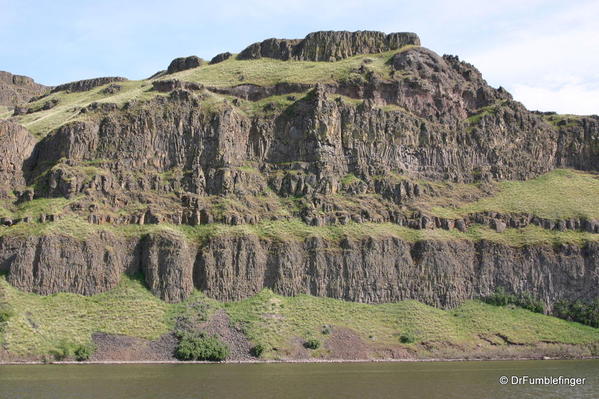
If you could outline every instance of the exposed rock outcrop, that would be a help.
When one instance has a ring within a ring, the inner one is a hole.
[[[238,55],[238,59],[255,59],[263,57],[285,60],[328,61],[334,61],[362,54],[378,53],[398,49],[407,45],[420,45],[420,41],[416,33],[397,33],[385,34],[381,32],[367,31],[350,32],[346,31],[321,31],[308,34],[304,39],[269,39],[249,46]]]
[[[8,72],[0,71],[0,106],[16,106],[27,102],[32,98],[40,95],[47,91],[49,87],[36,83],[33,79],[26,76],[18,75],[14,75]]]
[[[26,184],[25,178],[23,172],[26,162],[30,157],[37,141],[30,132],[18,124],[8,121],[0,121],[0,154],[3,154],[0,158],[0,198],[6,197],[8,193]]]
[[[9,281],[18,288],[43,294],[65,291],[88,295],[108,290],[118,283],[120,274],[143,272],[151,290],[165,300],[175,302],[186,298],[195,286],[214,298],[227,301],[248,297],[266,287],[285,295],[309,294],[370,303],[415,299],[439,307],[454,307],[466,299],[490,294],[498,287],[504,287],[510,291],[531,293],[545,302],[550,310],[557,300],[593,299],[599,282],[599,243],[589,242],[583,246],[565,245],[555,248],[542,246],[512,247],[486,241],[422,241],[414,243],[391,237],[344,238],[338,243],[314,237],[299,241],[268,241],[251,235],[212,237],[197,249],[181,237],[170,233],[160,233],[148,236],[139,241],[103,234],[81,240],[58,236],[15,238],[0,238],[0,271],[7,271]]]
[[[147,103],[130,106],[116,112],[104,112],[93,115],[86,121],[67,124],[45,138],[38,144],[31,178],[42,175],[44,171],[53,168],[44,178],[52,196],[72,196],[86,191],[97,179],[74,179],[79,164],[99,159],[111,159],[116,151],[119,155],[118,161],[105,165],[102,187],[106,193],[115,193],[125,186],[130,190],[143,190],[155,186],[154,175],[174,170],[187,170],[193,173],[173,175],[175,180],[168,190],[181,190],[198,195],[223,195],[239,193],[260,193],[267,185],[281,196],[294,195],[331,194],[342,189],[341,181],[348,173],[358,176],[364,184],[346,189],[377,193],[396,203],[403,203],[417,197],[416,188],[392,180],[389,171],[413,178],[470,182],[483,180],[528,179],[558,167],[568,166],[596,170],[598,128],[593,118],[582,131],[556,131],[539,117],[527,112],[520,104],[507,100],[494,111],[481,117],[480,123],[469,130],[463,125],[442,125],[400,110],[381,110],[366,101],[358,106],[338,100],[321,86],[306,97],[295,102],[288,111],[271,117],[249,118],[232,105],[225,104],[215,112],[206,110],[190,92],[178,89],[176,98],[157,98]],[[240,167],[249,162],[255,165],[255,174]],[[61,159],[68,159],[71,167],[60,167]],[[457,106],[448,106],[444,112],[450,114]],[[576,156],[570,155],[573,145],[578,150]],[[132,180],[132,171],[138,171],[139,176]]]
[[[174,59],[169,65],[167,69],[167,74],[170,74],[190,69],[198,67],[204,64],[204,60],[199,57],[195,56],[190,56],[188,57],[182,57]]]
[[[61,91],[76,92],[81,92],[88,91],[92,89],[109,83],[127,81],[127,79],[123,77],[99,77],[101,78],[96,78],[77,81],[59,85],[52,89],[52,93]]]
[[[143,272],[151,292],[169,302],[182,301],[196,287],[221,300],[245,298],[266,287],[287,295],[302,293],[375,303],[412,298],[437,306],[452,307],[464,299],[484,295],[501,286],[515,292],[531,292],[550,306],[560,299],[590,299],[596,294],[599,250],[594,240],[582,245],[512,247],[486,241],[446,240],[410,242],[389,236],[327,240],[314,236],[300,240],[243,234],[216,234],[194,243],[166,230],[139,237],[125,238],[105,232],[101,224],[248,225],[272,221],[290,221],[316,227],[354,223],[392,223],[412,229],[438,229],[466,231],[474,224],[488,226],[498,233],[533,225],[549,230],[599,233],[599,223],[592,215],[553,220],[526,213],[477,212],[451,217],[437,217],[430,207],[456,183],[477,183],[474,198],[451,199],[451,204],[473,201],[493,193],[494,181],[531,179],[558,167],[599,171],[599,117],[551,117],[528,111],[504,90],[490,87],[475,68],[453,56],[441,56],[419,46],[418,36],[409,33],[385,34],[378,32],[316,32],[301,40],[269,40],[252,45],[239,55],[240,60],[268,57],[284,60],[334,61],[356,55],[395,51],[384,66],[368,57],[348,61],[351,70],[315,81],[296,79],[260,86],[261,79],[251,80],[236,72],[207,86],[160,75],[140,96],[125,103],[101,101],[70,107],[67,120],[38,142],[21,125],[0,121],[0,192],[9,207],[0,219],[0,225],[56,222],[64,212],[89,222],[90,235],[79,240],[52,232],[24,237],[17,234],[28,226],[6,227],[0,239],[0,271],[6,271],[10,282],[20,288],[43,294],[66,291],[89,295],[115,287],[121,274]],[[99,94],[111,95],[130,87],[116,84],[124,78],[101,78],[60,85],[55,90],[82,91],[106,84]],[[63,211],[50,209],[21,215],[27,201],[66,198]],[[42,100],[30,106],[18,106],[15,119],[30,123],[20,114],[66,108],[62,103]],[[196,56],[173,60],[168,74],[196,67],[204,62]],[[221,62],[231,55],[218,55],[211,63]],[[417,206],[422,199],[429,208]]]
[[[218,54],[210,60],[209,64],[216,64],[224,61],[232,57],[232,54],[229,52],[226,52]]]
[[[45,295],[61,292],[70,292],[88,295],[106,291],[117,285],[123,272],[133,273],[139,269],[137,243],[124,240],[107,233],[100,233],[81,239],[57,235],[32,236],[28,237],[4,237],[0,239],[0,271],[9,271],[8,281],[17,288]]]
[[[203,87],[197,83],[189,82],[183,82],[176,79],[165,79],[163,80],[157,80],[152,82],[153,89],[157,91],[164,92],[170,92],[178,89],[185,90],[199,90]]]
[[[196,250],[188,245],[187,241],[181,237],[173,234],[163,233],[148,235],[142,243],[141,254],[141,265],[147,285],[154,294],[169,302],[178,302],[186,298],[193,289],[193,269]]]

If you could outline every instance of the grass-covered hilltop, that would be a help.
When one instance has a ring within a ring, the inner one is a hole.
[[[174,59],[167,69],[139,82],[112,76],[45,87],[26,77],[0,72],[0,361],[45,360],[172,360],[475,358],[562,357],[599,356],[599,117],[529,112],[505,90],[490,87],[475,68],[453,56],[440,56],[425,48],[414,33],[346,32],[315,32],[300,40],[271,39],[251,45],[238,54],[221,53],[208,62],[194,56]]]

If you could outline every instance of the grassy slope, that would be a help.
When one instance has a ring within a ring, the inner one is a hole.
[[[366,67],[382,77],[390,77],[391,69],[387,62],[395,54],[413,47],[414,46],[406,46],[398,51],[392,51],[376,54],[360,55],[334,62],[290,61],[284,61],[267,58],[263,58],[255,60],[237,60],[233,57],[223,62],[212,65],[207,65],[168,76],[183,80],[201,83],[207,86],[220,87],[228,87],[243,84],[253,84],[263,86],[272,86],[279,82],[298,83],[330,83],[350,78],[366,59],[370,60]]]
[[[116,334],[123,334],[151,339],[155,339],[169,330],[166,317],[169,305],[154,296],[138,280],[123,278],[121,284],[115,289],[109,292],[88,297],[67,293],[45,296],[22,292],[9,285],[3,276],[0,276],[0,289],[4,289],[5,299],[12,308],[16,315],[10,319],[4,337],[10,351],[23,355],[32,350],[38,353],[46,353],[64,339],[76,343],[86,343],[90,341],[92,333],[98,331]]]
[[[599,219],[599,175],[580,171],[560,169],[527,181],[509,181],[497,183],[499,191],[491,197],[485,198],[472,203],[465,203],[457,207],[432,207],[432,213],[438,216],[453,217],[459,217],[471,213],[485,211],[491,211],[505,213],[528,213],[540,217],[554,219],[581,218]]]
[[[216,65],[207,65],[163,77],[158,79],[177,79],[200,83],[207,86],[224,87],[247,83],[268,86],[281,82],[298,83],[306,83],[331,82],[361,77],[355,71],[363,64],[364,60],[369,59],[368,69],[384,78],[390,77],[391,70],[387,62],[396,51],[386,53],[357,56],[332,63],[299,61],[283,61],[265,58],[257,60],[240,61],[232,58]],[[115,103],[121,105],[130,100],[144,100],[162,94],[152,90],[151,80],[134,81],[118,82],[122,89],[116,94],[105,94],[101,91],[109,85],[100,86],[89,91],[74,93],[61,92],[53,93],[35,102],[27,104],[28,108],[39,109],[46,102],[55,99],[59,101],[57,105],[51,109],[17,117],[17,121],[26,127],[39,138],[65,123],[84,118],[78,111],[93,102]],[[221,96],[211,96],[210,101],[218,100]],[[247,105],[246,108],[253,109],[261,105]],[[398,51],[405,51],[413,46],[407,46]],[[0,115],[4,117],[5,110],[0,108]],[[281,102],[281,99],[274,98],[270,101]]]
[[[497,307],[472,300],[453,310],[442,310],[411,300],[394,303],[375,305],[347,302],[339,300],[302,295],[295,297],[285,297],[274,294],[268,290],[264,290],[256,296],[239,302],[227,303],[225,307],[234,321],[245,327],[246,332],[253,342],[283,350],[289,347],[291,339],[298,336],[304,339],[314,338],[324,341],[327,337],[323,332],[323,326],[330,325],[350,328],[357,332],[363,340],[381,344],[398,344],[400,335],[408,333],[416,337],[416,342],[447,342],[460,345],[470,345],[478,342],[478,336],[504,335],[510,342],[521,344],[531,344],[543,341],[576,344],[599,342],[599,329],[585,326],[517,308]]]
[[[573,344],[599,343],[599,330],[520,309],[496,307],[475,301],[468,301],[456,309],[447,311],[438,309],[413,301],[376,305],[363,304],[310,296],[284,297],[265,290],[253,297],[242,301],[223,304],[205,297],[198,291],[183,304],[168,304],[153,296],[138,280],[124,277],[118,287],[109,292],[88,297],[72,294],[58,294],[45,297],[20,291],[12,287],[0,275],[0,289],[15,313],[5,328],[4,341],[10,351],[22,355],[30,353],[45,354],[63,340],[78,343],[87,343],[95,331],[153,339],[173,329],[173,320],[177,314],[186,310],[185,304],[200,300],[206,302],[212,311],[223,308],[229,313],[234,323],[240,324],[253,343],[260,343],[269,348],[265,357],[276,357],[275,346],[283,354],[293,338],[316,338],[323,341],[328,337],[322,334],[323,325],[342,326],[355,330],[363,340],[388,345],[399,344],[399,336],[407,331],[416,337],[416,342],[431,341],[468,345],[479,342],[479,336],[503,335],[513,343],[532,344],[544,341]]]
[[[109,85],[101,86],[88,91],[69,93],[63,91],[51,94],[35,102],[27,104],[27,107],[36,109],[40,107],[48,101],[55,99],[59,101],[56,106],[48,110],[40,111],[25,115],[16,118],[18,122],[30,130],[36,137],[41,138],[54,129],[68,122],[81,119],[85,117],[79,113],[80,109],[94,102],[98,102],[115,103],[121,105],[131,100],[136,99],[141,100],[151,98],[161,93],[150,91],[152,86],[150,82],[146,81],[126,81],[117,83],[123,87],[120,92],[113,94],[105,94],[101,91]]]

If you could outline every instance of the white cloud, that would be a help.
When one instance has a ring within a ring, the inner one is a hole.
[[[599,89],[595,89],[589,88],[583,85],[566,85],[553,89],[542,87],[536,87],[517,84],[511,90],[515,99],[521,102],[529,109],[533,110],[554,111],[565,114],[575,114],[584,115],[599,114]]]
[[[502,85],[512,92],[515,99],[521,101],[529,108],[564,113],[599,114],[599,25],[596,20],[599,15],[599,2],[584,2],[582,3],[553,9],[545,15],[529,19],[515,30],[504,33],[493,47],[480,51],[474,51],[465,58],[481,70],[486,79],[495,86]]]

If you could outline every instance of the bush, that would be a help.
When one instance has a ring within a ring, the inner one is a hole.
[[[323,335],[328,335],[332,333],[332,327],[329,325],[324,325],[321,332],[322,332]]]
[[[401,334],[399,339],[401,343],[407,344],[416,342],[416,338],[414,334],[410,332],[405,332]]]
[[[14,313],[12,309],[6,304],[0,304],[0,323],[2,323],[7,322],[10,318],[14,316]]]
[[[304,346],[305,348],[314,350],[319,348],[320,346],[320,341],[319,341],[316,339],[308,339],[304,344]]]
[[[498,287],[494,293],[481,299],[486,303],[497,306],[501,306],[514,305],[538,313],[544,313],[545,309],[544,304],[541,300],[537,299],[530,293],[524,293],[517,295],[507,293],[503,287]]]
[[[261,344],[258,344],[253,347],[250,350],[251,355],[257,358],[261,357],[265,350],[265,346]]]
[[[585,303],[579,300],[575,301],[567,301],[563,300],[556,303],[554,307],[553,314],[555,316],[566,320],[578,322],[587,325],[597,328],[599,328],[599,298],[596,298],[595,300],[589,303]]]
[[[60,361],[64,360],[73,356],[77,346],[74,344],[63,340],[58,343],[54,348],[50,350],[50,354],[53,356],[56,361]]]
[[[95,350],[95,349],[96,348],[91,345],[79,345],[75,348],[74,352],[74,356],[77,361],[85,361],[89,359]]]
[[[223,343],[213,336],[208,336],[204,333],[181,333],[179,336],[179,342],[176,351],[176,357],[180,360],[197,360],[220,361],[225,360],[229,353],[229,349],[227,345]]]

